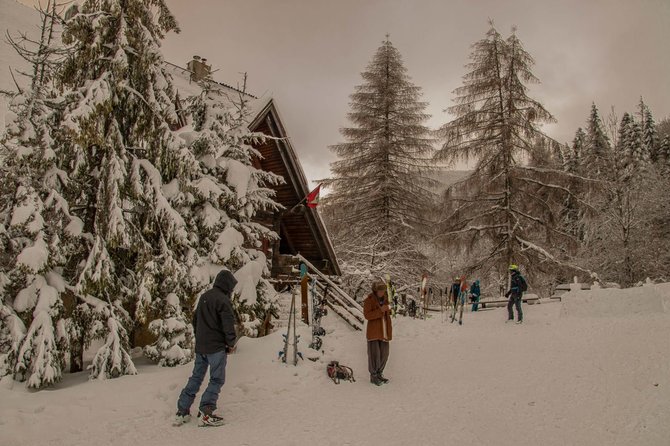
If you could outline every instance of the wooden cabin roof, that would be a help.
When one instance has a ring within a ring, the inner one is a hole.
[[[258,111],[249,126],[250,130],[263,133],[278,139],[269,139],[255,147],[261,154],[260,166],[264,170],[282,176],[285,180],[284,184],[272,187],[276,192],[275,200],[288,211],[295,206],[311,191],[303,170],[289,139],[278,112],[275,102],[272,98],[268,98],[256,106]],[[316,209],[305,207],[302,213],[284,213],[281,218],[280,234],[282,238],[281,254],[301,254],[323,272],[327,274],[341,275],[341,271],[330,239],[322,219]]]
[[[254,146],[262,154],[263,160],[255,160],[255,164],[262,169],[284,177],[285,184],[270,187],[276,191],[275,201],[283,205],[286,211],[291,209],[307,195],[310,190],[306,177],[281,120],[275,100],[270,97],[260,99],[233,86],[211,80],[212,85],[219,92],[222,101],[236,100],[242,95],[250,100],[251,113],[249,129],[282,139],[280,140],[269,140]],[[283,214],[280,221],[280,254],[301,254],[324,273],[332,275],[342,275],[329,235],[317,209],[305,208],[304,212],[300,213]],[[174,84],[181,99],[200,93],[200,86],[191,80],[192,71],[166,61],[165,66],[172,74]],[[185,117],[180,99],[177,105],[180,126],[185,125]],[[272,215],[258,215],[258,221],[272,227]]]

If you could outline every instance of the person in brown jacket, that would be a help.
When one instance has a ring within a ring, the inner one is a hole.
[[[367,321],[367,329],[366,333],[368,345],[368,360],[370,376],[370,382],[378,386],[389,381],[382,375],[389,356],[389,343],[392,339],[392,332],[391,311],[387,294],[386,293],[386,284],[381,281],[374,281],[372,289],[373,292],[364,300],[364,316]]]

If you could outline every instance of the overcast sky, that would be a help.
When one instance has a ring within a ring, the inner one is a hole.
[[[633,110],[641,95],[650,106],[657,121],[670,114],[670,0],[397,0],[166,0],[181,26],[181,34],[169,36],[164,45],[165,59],[183,66],[195,54],[206,57],[217,71],[213,77],[220,81],[236,85],[244,71],[248,73],[248,90],[257,95],[270,94],[277,100],[283,120],[309,179],[313,180],[327,176],[332,155],[327,147],[342,140],[337,130],[346,124],[349,95],[361,80],[360,75],[387,33],[402,55],[413,81],[422,88],[431,114],[430,127],[436,127],[450,119],[443,110],[452,104],[453,90],[460,85],[471,44],[482,37],[488,28],[487,19],[493,18],[500,33],[506,36],[512,25],[517,25],[519,36],[536,61],[535,73],[542,83],[531,87],[531,95],[540,100],[559,122],[545,128],[548,133],[562,142],[571,140],[577,127],[583,124],[594,100],[605,116],[613,105],[620,114],[625,110]]]

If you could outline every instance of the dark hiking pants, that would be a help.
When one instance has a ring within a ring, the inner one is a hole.
[[[522,300],[521,296],[512,294],[509,298],[507,306],[508,312],[508,320],[514,320],[513,306],[516,306],[518,317],[518,321],[523,320],[522,304]]]
[[[368,356],[369,372],[372,377],[377,377],[382,375],[389,356],[389,342],[380,341],[379,339],[374,341],[368,341]]]

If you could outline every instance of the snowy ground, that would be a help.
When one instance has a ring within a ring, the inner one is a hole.
[[[197,428],[194,423],[178,428],[170,427],[176,399],[189,374],[190,365],[168,370],[140,363],[140,375],[102,382],[85,382],[85,376],[69,376],[57,389],[33,393],[5,380],[0,389],[0,445],[144,445],[222,444],[231,445],[516,445],[670,445],[670,289],[666,286],[617,293],[607,314],[601,314],[602,303],[593,305],[604,291],[565,298],[564,302],[525,306],[526,321],[522,326],[505,324],[505,310],[501,308],[466,314],[463,327],[442,322],[439,312],[426,321],[397,318],[387,373],[392,383],[380,388],[368,384],[364,336],[329,316],[324,325],[331,331],[324,339],[325,355],[321,362],[287,366],[274,360],[281,343],[279,332],[262,339],[242,339],[239,352],[229,359],[228,380],[221,397],[221,411],[228,423],[222,428]],[[325,363],[332,358],[353,367],[359,382],[334,385],[325,375]],[[640,295],[661,305],[639,304]]]

